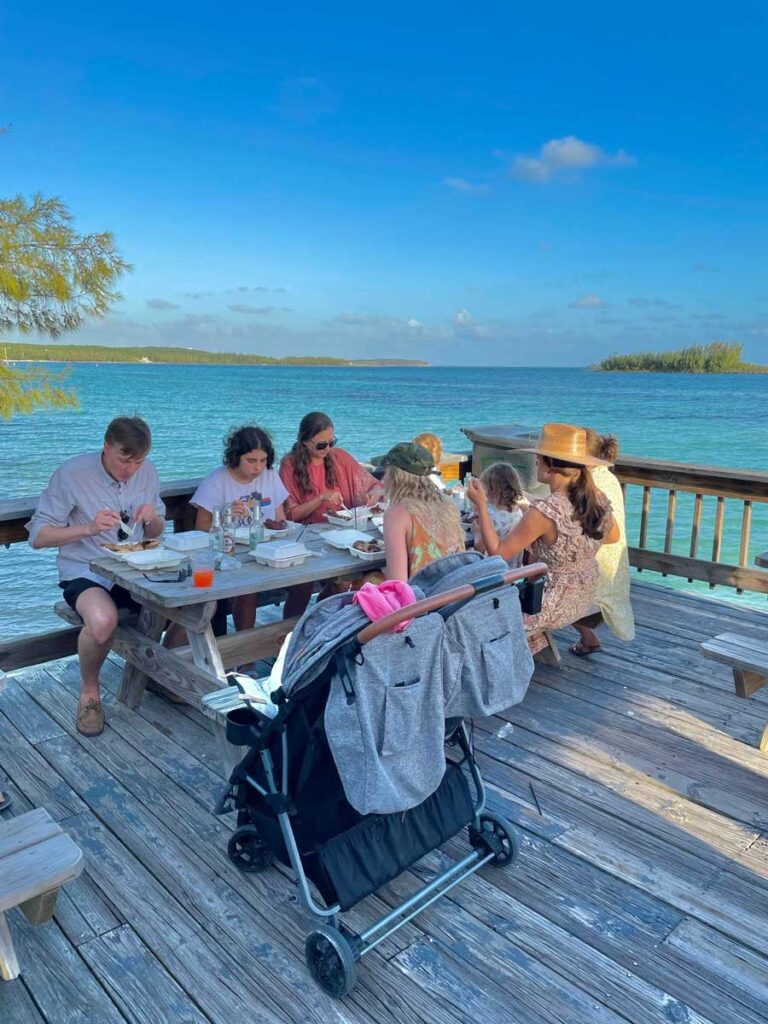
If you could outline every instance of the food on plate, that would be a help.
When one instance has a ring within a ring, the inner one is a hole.
[[[159,539],[147,539],[139,542],[113,543],[106,543],[102,546],[108,550],[120,553],[126,553],[143,551],[158,547],[160,543]]]
[[[352,547],[362,552],[369,553],[382,553],[385,549],[383,542],[376,540],[370,541],[357,541],[353,543]]]
[[[376,516],[383,515],[386,510],[383,504],[378,503],[369,508],[371,515]]]
[[[276,520],[268,518],[263,521],[263,526],[267,529],[274,531],[284,531],[288,529],[288,523],[284,520]]]

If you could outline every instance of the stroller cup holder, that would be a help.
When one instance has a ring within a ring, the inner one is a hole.
[[[518,584],[521,608],[524,613],[530,615],[535,615],[541,613],[545,586],[545,578],[541,577],[534,580],[525,580]]]
[[[228,742],[236,746],[250,746],[261,747],[272,727],[275,720],[263,715],[257,708],[250,706],[243,706],[229,711],[226,716],[226,737]]]

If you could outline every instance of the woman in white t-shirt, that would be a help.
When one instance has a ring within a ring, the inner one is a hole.
[[[247,425],[232,430],[226,439],[222,466],[216,469],[202,480],[191,499],[191,504],[197,508],[195,528],[206,531],[210,529],[213,509],[231,503],[234,525],[250,525],[254,507],[259,503],[263,518],[278,521],[285,519],[284,503],[288,493],[274,465],[275,457],[274,445],[269,432],[259,426]],[[247,594],[233,600],[233,620],[238,631],[254,627],[256,616],[257,594]]]

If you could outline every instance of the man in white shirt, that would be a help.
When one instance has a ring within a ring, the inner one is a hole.
[[[56,469],[41,496],[35,513],[26,525],[31,546],[36,549],[54,547],[59,549],[57,560],[60,583],[66,601],[80,616],[84,624],[77,641],[82,679],[76,726],[83,735],[96,735],[103,730],[104,718],[100,699],[99,672],[109,650],[112,636],[118,622],[118,608],[136,607],[127,591],[93,572],[89,564],[104,554],[103,543],[119,541],[118,529],[123,523],[130,532],[136,523],[135,539],[152,539],[161,536],[165,523],[165,508],[159,496],[159,480],[154,466],[147,458],[151,445],[151,431],[140,417],[118,417],[108,425],[101,451],[87,453],[67,460]]]

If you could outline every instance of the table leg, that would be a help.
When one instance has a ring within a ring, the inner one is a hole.
[[[138,707],[143,696],[147,682],[149,678],[142,669],[126,661],[120,686],[117,695],[117,700],[132,709]],[[136,629],[148,642],[157,643],[161,638],[165,625],[165,618],[160,614],[143,606],[138,619]]]

